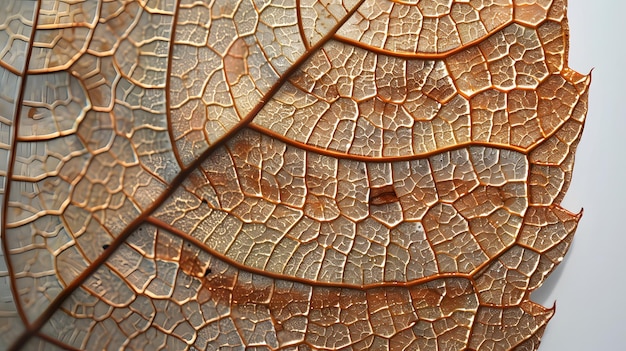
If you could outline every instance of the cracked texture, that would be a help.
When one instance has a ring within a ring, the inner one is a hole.
[[[536,350],[553,310],[531,302],[530,297],[562,260],[570,245],[580,216],[559,206],[570,182],[576,148],[584,125],[590,78],[567,67],[568,35],[565,0],[393,0],[85,1],[8,1],[0,15],[0,197],[1,201],[0,349],[335,350]]]

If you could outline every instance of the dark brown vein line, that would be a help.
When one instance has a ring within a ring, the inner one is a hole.
[[[303,45],[304,47],[307,52],[310,48],[310,44],[305,35],[305,31],[302,22],[301,4],[301,0],[296,0],[295,4],[296,8],[296,14],[298,26],[298,28]]]
[[[176,28],[178,20],[179,6],[175,6],[170,39],[170,44],[168,50],[168,62],[166,70],[165,91],[165,104],[167,123],[168,126],[167,131],[172,147],[172,153],[174,154],[176,161],[181,169],[184,167],[184,164],[180,157],[180,156],[175,147],[176,141],[171,123],[171,110],[170,87],[171,74],[172,72],[173,57],[176,35]]]

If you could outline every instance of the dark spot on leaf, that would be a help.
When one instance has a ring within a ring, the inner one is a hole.
[[[387,204],[399,201],[394,189],[393,185],[388,185],[378,188],[372,188],[370,192],[369,203],[372,205],[380,205]]]

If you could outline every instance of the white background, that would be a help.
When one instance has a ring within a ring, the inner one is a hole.
[[[563,203],[564,207],[575,213],[584,207],[584,214],[577,231],[573,245],[565,259],[540,290],[533,294],[532,299],[546,306],[551,306],[556,301],[556,314],[546,329],[540,351],[614,351],[626,350],[626,230],[626,114],[626,1],[616,0],[569,0],[570,38],[571,42],[569,66],[583,74],[593,69],[588,115],[582,139],[578,149],[572,183]]]

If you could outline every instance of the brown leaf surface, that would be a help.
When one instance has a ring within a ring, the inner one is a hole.
[[[580,217],[559,207],[568,186],[585,117],[589,79],[567,67],[568,37],[565,0],[408,0],[124,1],[8,1],[0,15],[0,188],[3,192],[0,327],[0,349],[340,350],[536,350],[553,311],[528,299],[565,256]]]

